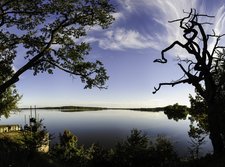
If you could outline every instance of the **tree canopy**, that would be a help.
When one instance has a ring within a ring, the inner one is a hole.
[[[114,19],[112,15],[114,8],[112,4],[110,4],[109,0],[55,0],[37,0],[33,1],[27,0],[1,0],[0,5],[0,88],[0,92],[1,98],[6,91],[19,80],[20,76],[27,70],[33,70],[33,74],[36,75],[41,72],[46,72],[50,74],[57,68],[66,72],[74,76],[79,76],[84,84],[85,82],[85,88],[91,88],[94,86],[100,88],[104,88],[105,81],[108,79],[105,69],[100,61],[91,62],[86,60],[85,56],[88,55],[91,48],[88,43],[82,41],[81,38],[86,36],[89,29],[94,26],[99,26],[103,28],[107,28],[111,24]],[[15,59],[19,57],[24,57],[24,64],[20,67],[14,67]],[[15,95],[11,94],[11,98]]]
[[[185,42],[178,41],[174,41],[171,45],[161,51],[161,59],[157,59],[153,62],[163,63],[167,63],[167,60],[165,56],[165,53],[174,47],[177,46],[182,48],[189,53],[189,57],[182,59],[180,56],[178,60],[178,65],[184,74],[180,79],[170,82],[160,83],[159,86],[154,88],[155,89],[153,93],[156,93],[161,87],[165,85],[169,85],[174,86],[183,83],[185,83],[193,85],[198,93],[204,100],[207,107],[206,113],[208,117],[208,122],[210,134],[210,139],[211,139],[215,154],[220,154],[224,152],[224,148],[223,139],[225,134],[222,129],[224,118],[223,120],[225,108],[224,103],[224,82],[225,56],[224,52],[225,46],[220,45],[220,40],[225,34],[217,34],[214,30],[212,34],[207,34],[204,28],[205,25],[210,25],[210,22],[201,22],[199,18],[212,18],[214,17],[204,14],[199,14],[194,8],[189,12],[185,12],[187,16],[177,20],[170,21],[170,23],[179,22],[179,26],[183,31],[183,35]],[[211,50],[209,46],[211,38],[215,41]]]
[[[172,119],[176,121],[180,120],[181,119],[185,120],[187,116],[188,112],[188,107],[183,105],[179,105],[177,102],[176,104],[167,106],[164,109],[164,113],[167,115],[168,119]]]

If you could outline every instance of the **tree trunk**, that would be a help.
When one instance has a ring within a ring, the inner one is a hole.
[[[5,92],[6,92],[7,89],[14,84],[19,81],[19,78],[17,77],[13,77],[4,83],[0,85],[0,96]]]
[[[220,111],[220,107],[218,105],[214,104],[212,102],[208,104],[208,121],[209,127],[210,137],[212,144],[214,152],[214,155],[222,155],[224,152],[224,145],[222,135],[222,131],[221,122],[222,112]]]

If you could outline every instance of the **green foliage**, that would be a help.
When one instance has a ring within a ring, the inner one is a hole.
[[[179,160],[176,153],[175,152],[171,143],[169,140],[163,137],[158,137],[156,140],[155,146],[154,144],[153,147],[155,147],[155,152],[151,153],[154,155],[153,158],[155,161],[156,159],[158,160],[154,163],[158,164],[154,166],[176,166],[176,165],[179,161]]]
[[[73,135],[69,130],[65,130],[63,134],[64,135],[60,135],[60,142],[54,146],[51,152],[52,157],[60,164],[64,166],[72,166],[93,167],[97,166],[102,167],[108,166],[107,167],[153,167],[159,166],[163,167],[176,166],[179,161],[176,154],[173,149],[173,147],[169,141],[165,139],[160,137],[156,139],[154,143],[149,140],[146,135],[142,134],[141,131],[136,130],[132,130],[130,135],[125,141],[116,143],[116,146],[108,150],[103,148],[99,145],[95,144],[90,147],[85,149],[83,146],[78,145],[77,137]]]
[[[102,147],[98,144],[93,144],[91,148],[90,147],[91,153],[91,157],[93,158],[89,160],[88,166],[93,167],[112,167],[113,163],[112,165],[112,156],[114,155],[112,151],[113,150],[108,150]]]
[[[62,161],[66,163],[67,163],[73,159],[78,151],[77,144],[77,137],[73,135],[70,131],[66,130],[65,130],[62,136],[61,133],[59,137],[60,139],[60,143],[55,146],[53,150],[54,150],[54,154],[56,154],[56,158],[57,157]]]
[[[18,109],[17,106],[18,102],[21,98],[22,97],[18,94],[16,88],[15,90],[15,86],[12,86],[5,91],[5,92],[0,95],[0,118],[2,115],[5,116],[7,118],[9,117],[10,111]]]
[[[54,163],[48,155],[48,154],[38,152],[36,151],[38,150],[34,149],[33,144],[31,145],[24,140],[24,136],[23,132],[17,131],[19,132],[13,132],[1,134],[3,137],[0,138],[0,166],[2,167],[6,167],[10,166],[15,167],[25,167],[29,166],[36,167],[57,167],[57,164],[54,164]],[[32,146],[33,148],[32,150],[29,146]]]
[[[87,28],[98,25],[105,29],[112,23],[113,19],[111,14],[114,10],[113,6],[106,0],[67,0],[69,1],[55,0],[47,1],[43,0],[33,1],[24,0],[16,2],[12,1],[2,2],[0,4],[2,11],[0,19],[0,34],[4,37],[5,41],[0,48],[2,48],[0,53],[5,55],[6,58],[2,58],[6,66],[12,74],[12,67],[14,60],[14,58],[18,56],[17,51],[22,49],[26,50],[26,54],[23,56],[29,61],[16,74],[20,75],[24,70],[33,69],[34,71],[34,75],[46,71],[51,74],[54,68],[58,68],[74,75],[80,75],[82,82],[87,83],[86,87],[98,86],[102,86],[107,78],[106,74],[101,62],[86,62],[84,56],[89,53],[90,47],[88,43],[78,41],[78,39],[87,35]],[[8,80],[3,79],[4,82]]]
[[[132,130],[131,133],[131,135],[123,142],[117,144],[114,150],[113,162],[116,164],[114,166],[122,167],[123,166],[136,166],[140,165],[141,162],[143,166],[147,166],[149,162],[148,163],[149,156],[149,152],[151,148],[149,146],[149,141],[147,137],[147,136],[141,134],[141,131],[136,130]]]
[[[191,140],[189,149],[190,153],[192,159],[198,159],[200,157],[201,153],[202,145],[206,143],[205,139],[208,134],[208,132],[198,126],[194,126],[193,124],[190,124],[190,129],[188,133],[189,136]]]
[[[197,92],[195,97],[192,97],[190,94],[189,97],[191,106],[189,111],[190,117],[189,116],[190,123],[189,127],[190,127],[188,134],[191,140],[189,150],[190,150],[191,158],[194,159],[198,159],[200,156],[201,149],[203,144],[205,144],[206,140],[205,142],[206,135],[207,137],[209,133],[208,121],[207,106],[205,100]]]
[[[167,115],[168,119],[175,119],[173,120],[178,121],[180,119],[184,119],[182,120],[186,119],[188,112],[188,108],[187,106],[179,105],[177,102],[176,104],[167,106],[164,109],[164,113]]]
[[[88,149],[84,149],[84,147],[83,146],[79,146],[78,143],[77,137],[73,134],[72,133],[71,131],[65,130],[63,134],[59,136],[60,140],[58,144],[55,145],[51,152],[52,156],[56,158],[56,160],[65,165],[68,166],[76,165],[77,166],[87,166],[88,160],[92,158],[91,153],[93,148],[91,146],[90,150]]]
[[[49,135],[45,127],[44,128],[41,120],[40,122],[36,122],[32,127],[31,125],[30,129],[26,129],[28,130],[23,131],[23,137],[22,141],[24,144],[25,149],[29,150],[30,152],[34,152],[38,151],[41,146],[47,144],[49,140]]]
[[[177,162],[178,161],[177,156],[173,149],[173,147],[169,141],[161,137],[157,138],[154,144],[148,139],[146,135],[142,134],[141,131],[136,130],[132,130],[130,136],[124,142],[120,143],[117,144],[114,150],[113,160],[114,164],[114,166],[123,167],[123,166],[130,167],[136,167],[140,166],[144,167],[163,166],[175,166]]]
[[[4,35],[0,29],[0,40],[1,38],[0,47],[0,85],[12,77],[14,73],[13,66],[13,61],[15,57],[15,46],[10,46],[11,43],[13,43],[13,41],[10,41],[9,38],[13,38],[13,35],[9,35],[8,33],[5,34]],[[0,118],[3,114],[6,118],[10,116],[9,115],[10,111],[17,109],[17,104],[21,97],[18,93],[15,87],[15,85],[11,85],[2,93],[0,93]]]
[[[186,51],[193,57],[191,58],[183,58],[178,55],[177,63],[184,75],[180,78],[171,82],[160,83],[159,86],[154,88],[154,94],[163,86],[167,85],[174,86],[183,83],[185,83],[193,85],[198,93],[204,100],[207,107],[207,112],[205,113],[208,117],[208,125],[210,133],[210,139],[211,139],[215,155],[224,154],[225,150],[224,140],[225,132],[224,119],[225,121],[225,102],[224,104],[225,96],[225,47],[221,45],[219,41],[220,41],[224,34],[216,34],[213,30],[213,34],[207,34],[204,28],[204,24],[211,24],[206,21],[205,23],[199,22],[199,18],[209,18],[213,17],[206,14],[199,14],[195,9],[191,9],[189,13],[183,12],[188,15],[185,17],[170,21],[170,23],[174,22],[178,22],[180,27],[183,31],[183,36],[184,40],[181,41],[177,40],[161,51],[161,58],[154,61],[160,63],[167,63],[167,58],[164,54],[176,46],[178,46]],[[209,47],[211,39],[216,41],[212,47]]]
[[[221,109],[225,111],[225,102],[224,104],[225,98],[225,49],[222,50],[219,50],[215,53],[217,53],[217,61],[215,62],[217,65],[217,69],[216,67],[213,71],[213,78],[217,87],[217,88],[216,92],[215,97],[217,101],[218,105],[221,105],[219,106],[223,108]]]
[[[108,77],[105,69],[100,61],[87,61],[86,55],[87,56],[91,48],[88,43],[82,42],[81,38],[83,39],[87,34],[90,27],[99,26],[106,29],[113,21],[112,12],[114,12],[114,8],[109,2],[109,0],[46,0],[34,0],[36,1],[24,0],[16,1],[0,0],[0,39],[1,37],[0,46],[0,111],[7,115],[7,111],[14,107],[19,98],[15,88],[10,86],[15,84],[23,73],[28,70],[33,70],[34,75],[45,72],[52,74],[55,68],[62,70],[68,73],[72,76],[79,76],[85,85],[84,88],[91,88],[94,86],[99,88],[103,88]],[[12,67],[14,67],[15,58],[23,56],[25,60],[22,67],[16,70]]]
[[[26,159],[28,156],[28,152],[27,152],[23,149],[21,145],[16,142],[13,141],[8,138],[5,137],[0,139],[0,166],[11,166],[18,165],[19,167],[19,164],[24,164],[27,159]]]
[[[195,97],[189,96],[191,106],[190,109],[189,113],[191,117],[189,117],[189,118],[191,122],[192,125],[195,122],[197,122],[197,126],[200,128],[205,129],[203,130],[207,131],[209,130],[208,123],[208,116],[207,111],[208,111],[206,103],[204,99],[197,93]]]

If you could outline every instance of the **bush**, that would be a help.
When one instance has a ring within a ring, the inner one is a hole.
[[[138,166],[144,167],[165,166],[174,166],[176,163],[178,159],[176,154],[173,149],[173,147],[169,141],[161,137],[157,138],[154,144],[153,143],[153,142],[148,139],[146,135],[142,134],[141,131],[136,130],[132,130],[130,136],[124,142],[118,143],[114,149],[114,153],[113,158],[114,166],[123,167],[121,166],[132,167],[140,167]]]
[[[162,167],[164,166],[169,167],[176,166],[178,159],[176,154],[173,149],[173,147],[169,141],[162,137],[158,137],[155,142],[151,142],[145,134],[142,134],[142,132],[137,130],[132,130],[131,135],[127,137],[127,139],[122,142],[118,142],[114,148],[107,150],[103,148],[97,144],[94,144],[90,147],[85,149],[83,146],[79,146],[78,143],[77,137],[67,130],[65,130],[63,134],[64,135],[60,135],[60,142],[53,147],[51,154],[55,160],[59,162],[61,165],[65,166],[88,167],[106,167],[150,167]]]
[[[71,166],[76,165],[76,167],[82,166],[87,166],[88,163],[91,158],[91,151],[88,149],[84,149],[84,147],[82,146],[78,146],[78,140],[76,136],[70,131],[69,130],[65,130],[63,134],[59,136],[60,140],[60,142],[54,146],[51,152],[51,154],[55,159],[57,161],[62,164],[66,166]]]

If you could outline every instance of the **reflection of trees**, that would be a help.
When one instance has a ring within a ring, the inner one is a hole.
[[[188,134],[190,138],[190,140],[189,144],[190,144],[189,148],[192,159],[199,158],[201,149],[203,144],[207,141],[205,141],[206,136],[208,136],[208,131],[207,114],[205,113],[206,109],[206,105],[204,104],[203,99],[201,96],[197,95],[194,99],[191,95],[190,98],[191,107],[189,108],[186,106],[179,105],[178,103],[174,104],[175,105],[170,105],[164,108],[164,113],[167,115],[168,119],[172,119],[176,121],[180,120],[184,120],[188,117],[186,116],[189,115],[188,118],[190,121],[189,129]]]
[[[206,140],[205,142],[206,135],[207,137],[209,133],[208,120],[208,115],[206,114],[207,108],[206,103],[205,103],[203,98],[197,93],[197,94],[195,97],[189,96],[190,101],[191,105],[189,112],[190,116],[189,118],[190,122],[190,129],[188,133],[189,136],[191,141],[190,143],[190,147],[189,147],[192,158],[199,158],[201,149],[203,144],[205,144]]]
[[[172,119],[176,121],[181,120],[179,119],[185,120],[187,116],[188,112],[188,110],[187,106],[179,105],[177,102],[176,104],[167,106],[164,109],[164,113],[167,115],[168,119]]]

